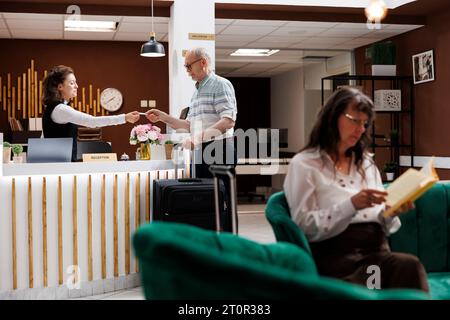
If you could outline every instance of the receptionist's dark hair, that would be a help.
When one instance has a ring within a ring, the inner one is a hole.
[[[43,86],[42,101],[43,105],[47,105],[53,103],[59,103],[63,102],[63,98],[58,90],[58,85],[63,83],[66,79],[69,74],[75,74],[72,68],[63,65],[59,65],[54,67],[47,75],[43,82]]]

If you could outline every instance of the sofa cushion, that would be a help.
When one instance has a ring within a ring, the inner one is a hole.
[[[392,235],[390,238],[391,249],[394,251],[405,252],[418,256],[428,272],[437,272],[448,271],[448,256],[449,244],[448,234],[449,224],[448,211],[449,184],[438,183],[434,186],[415,202],[415,209],[407,213],[400,216],[402,226],[399,231]]]
[[[428,279],[430,291],[432,299],[441,299],[450,300],[450,272],[439,272],[435,273],[428,273]]]
[[[317,270],[314,262],[311,256],[293,244],[287,243],[261,245],[257,243],[234,235],[226,232],[219,234],[192,226],[175,223],[171,223],[167,227],[167,223],[153,222],[152,224],[141,227],[140,234],[144,235],[149,228],[156,228],[160,230],[162,234],[157,241],[163,241],[177,239],[183,239],[183,245],[188,247],[227,255],[234,259],[246,260],[250,260],[254,263],[269,264],[274,267],[278,267],[296,272],[303,272],[311,274],[313,276],[317,276]],[[150,241],[148,237],[142,236],[136,236],[134,240],[135,250],[141,254],[145,254],[150,246],[156,245],[155,240]]]
[[[141,268],[142,281],[146,298],[151,299],[294,299],[302,298],[319,299],[428,299],[428,294],[415,290],[369,290],[362,286],[345,282],[341,280],[321,277],[306,262],[313,263],[306,252],[294,245],[285,243],[277,243],[269,245],[262,245],[231,234],[223,233],[218,234],[212,231],[200,229],[192,226],[173,223],[153,222],[138,229],[133,238],[133,243]]]

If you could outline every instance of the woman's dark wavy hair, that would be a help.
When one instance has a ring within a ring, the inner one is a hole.
[[[309,142],[301,151],[309,149],[319,148],[325,151],[330,155],[338,159],[338,145],[340,141],[340,135],[338,127],[338,120],[341,115],[345,113],[347,106],[352,105],[358,111],[364,113],[368,116],[368,127],[362,135],[358,142],[352,147],[345,151],[346,156],[350,156],[353,152],[355,156],[355,163],[358,171],[365,178],[364,170],[361,169],[364,154],[368,149],[371,142],[370,131],[375,115],[373,108],[373,103],[371,99],[357,89],[351,88],[342,88],[334,93],[327,101],[319,113],[316,121],[309,138]]]
[[[42,102],[44,106],[54,103],[60,103],[64,100],[58,90],[58,85],[63,83],[66,79],[69,74],[73,74],[74,72],[72,68],[63,65],[59,65],[54,67],[48,74],[46,78],[44,79],[43,84]]]

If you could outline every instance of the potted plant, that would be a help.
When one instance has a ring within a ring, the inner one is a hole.
[[[392,129],[394,130],[391,130],[389,134],[390,138],[390,142],[392,146],[397,146],[399,143],[399,135],[397,130],[396,129]]]
[[[167,140],[164,145],[165,147],[165,152],[167,161],[168,160],[172,159],[172,153],[174,145],[174,142],[171,140]]]
[[[11,145],[10,143],[5,141],[4,143],[3,141],[3,163],[9,163],[11,159]]]
[[[389,181],[393,181],[394,179],[395,172],[397,167],[397,164],[394,162],[387,162],[384,166],[383,171],[385,172],[386,176],[386,180]]]
[[[23,158],[19,155],[23,152],[23,148],[22,145],[18,144],[13,144],[12,146],[13,160],[14,163],[21,163],[23,162]]]
[[[131,145],[136,145],[139,143],[140,147],[138,149],[139,160],[151,160],[151,151],[150,144],[160,145],[163,137],[161,133],[161,129],[160,128],[149,123],[149,124],[135,126],[131,131],[129,141]]]
[[[370,52],[372,60],[372,76],[396,76],[396,49],[395,44],[390,41],[373,44],[370,48]]]

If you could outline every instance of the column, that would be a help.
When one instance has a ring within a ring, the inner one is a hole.
[[[169,109],[170,115],[178,118],[182,109],[188,106],[195,88],[195,83],[188,75],[184,67],[184,63],[183,50],[187,50],[196,47],[204,47],[211,56],[211,67],[214,71],[215,65],[215,41],[211,40],[189,40],[189,33],[215,34],[215,2],[212,0],[176,0],[171,7],[171,14],[169,24]],[[168,132],[172,132],[168,127]]]

